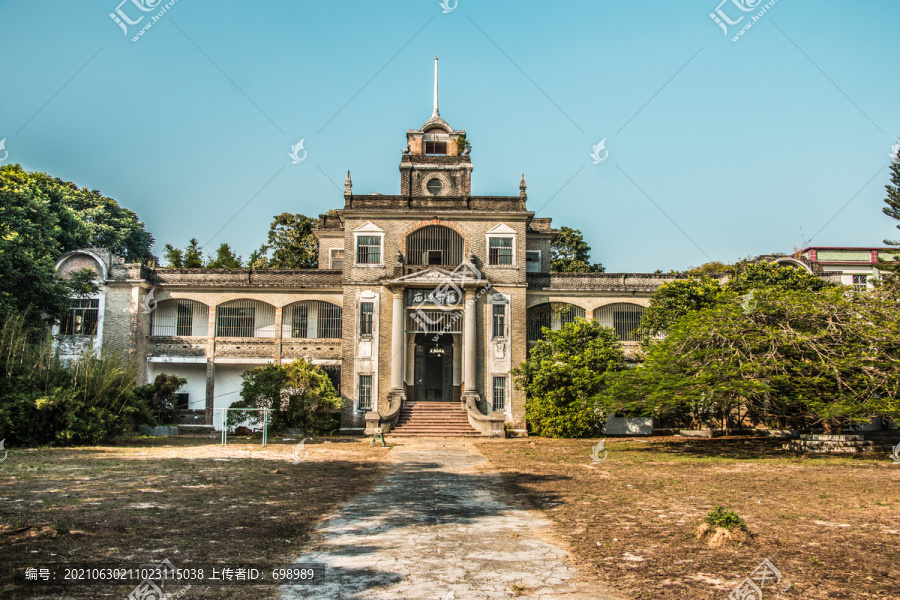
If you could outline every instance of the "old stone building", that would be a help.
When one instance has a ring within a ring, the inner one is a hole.
[[[60,328],[64,352],[75,352],[87,342],[120,344],[133,350],[145,364],[145,380],[164,372],[184,376],[182,419],[214,424],[214,410],[238,401],[242,372],[263,364],[304,358],[328,371],[344,399],[341,421],[342,432],[359,433],[390,424],[401,434],[443,433],[502,436],[506,427],[524,429],[524,393],[515,388],[509,372],[522,361],[544,326],[555,329],[577,318],[595,319],[615,329],[626,348],[636,345],[634,330],[652,292],[675,275],[639,274],[575,274],[550,272],[550,248],[556,234],[549,218],[536,218],[529,209],[525,177],[520,180],[518,194],[507,196],[472,196],[472,164],[463,130],[455,130],[438,114],[436,82],[433,115],[418,129],[407,130],[407,146],[401,157],[399,194],[354,195],[348,172],[342,207],[319,217],[319,269],[301,270],[153,269],[123,262],[101,251],[76,251],[61,257],[56,268],[62,274],[90,265],[102,285],[97,297],[77,300]]]

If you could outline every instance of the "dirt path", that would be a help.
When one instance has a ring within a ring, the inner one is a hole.
[[[611,595],[591,584],[576,581],[576,571],[570,564],[566,552],[551,540],[550,522],[537,513],[518,508],[500,499],[499,478],[471,442],[458,439],[405,439],[390,452],[394,472],[372,492],[346,503],[318,527],[319,539],[314,551],[300,557],[294,567],[315,569],[314,583],[283,587],[281,599],[378,600],[480,600],[508,598],[555,600],[613,600]]]

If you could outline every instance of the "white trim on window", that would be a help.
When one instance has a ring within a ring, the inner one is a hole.
[[[516,257],[516,250],[517,246],[516,241],[517,236],[515,230],[504,223],[499,223],[486,232],[485,238],[486,248],[486,256],[485,267],[498,268],[513,269],[517,268]],[[491,240],[494,238],[506,238],[512,240],[512,250],[511,261],[509,264],[497,263],[492,263],[491,258]]]
[[[334,264],[335,258],[334,254],[337,252],[341,253],[340,261],[342,262],[342,269],[345,258],[344,248],[333,248],[329,250],[329,269],[334,271]]]
[[[380,267],[384,266],[384,233],[370,232],[362,231],[364,232],[354,232],[353,254],[354,266],[363,268],[370,267]],[[378,239],[378,261],[362,263],[358,262],[359,256],[359,248],[358,241],[360,237],[369,237]]]

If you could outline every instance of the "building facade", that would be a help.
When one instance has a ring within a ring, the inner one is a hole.
[[[319,217],[319,269],[285,270],[148,268],[96,250],[71,251],[57,261],[60,276],[82,268],[94,268],[101,289],[94,297],[77,300],[59,328],[62,354],[76,354],[89,345],[116,344],[133,351],[144,365],[144,382],[163,372],[185,377],[180,418],[183,422],[222,425],[217,412],[240,398],[241,373],[258,366],[303,358],[327,371],[344,399],[340,425],[344,433],[361,433],[397,423],[401,412],[422,403],[439,402],[442,410],[462,412],[473,431],[486,436],[503,436],[505,428],[524,430],[525,395],[514,386],[510,371],[525,360],[529,346],[542,336],[542,327],[556,328],[577,318],[594,319],[615,329],[628,353],[637,346],[636,327],[654,289],[679,275],[550,272],[551,245],[557,233],[548,218],[536,218],[529,209],[524,175],[514,196],[478,196],[471,193],[473,167],[463,130],[455,130],[439,116],[436,101],[432,115],[421,128],[407,131],[407,146],[401,155],[399,195],[354,195],[348,172],[342,206]]]

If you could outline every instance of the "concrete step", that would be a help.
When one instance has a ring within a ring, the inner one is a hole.
[[[402,409],[397,425],[391,430],[390,435],[416,437],[480,437],[479,432],[470,426],[467,415],[459,402],[439,402],[421,401],[419,402],[407,402]]]

